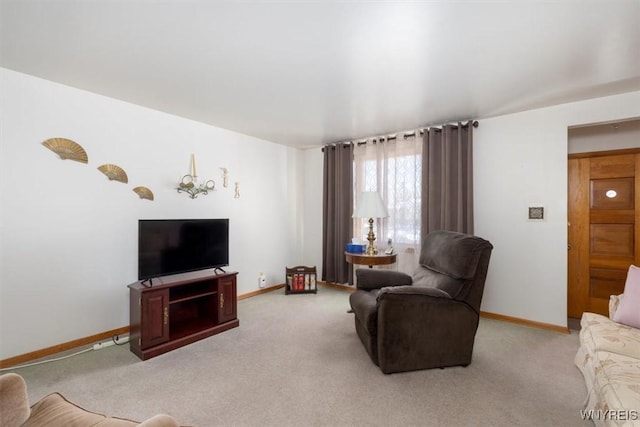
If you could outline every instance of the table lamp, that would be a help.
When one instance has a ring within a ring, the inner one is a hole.
[[[365,191],[360,193],[356,207],[352,216],[354,218],[369,218],[369,230],[367,238],[369,243],[365,253],[367,255],[377,255],[377,250],[374,245],[375,235],[373,230],[374,218],[385,218],[389,216],[387,209],[378,193],[374,191]]]

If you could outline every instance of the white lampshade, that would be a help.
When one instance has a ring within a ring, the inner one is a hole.
[[[378,192],[372,191],[366,191],[361,193],[360,193],[356,207],[352,216],[354,218],[385,218],[389,216],[388,211],[381,198]]]

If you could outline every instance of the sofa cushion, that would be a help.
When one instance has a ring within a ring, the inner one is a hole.
[[[30,407],[28,405],[28,398],[25,381],[20,375],[9,373],[0,376],[0,427],[89,427],[93,426],[104,427],[124,427],[133,426],[156,427],[178,427],[177,422],[170,415],[158,414],[139,425],[136,421],[106,416],[86,410],[68,401],[60,393],[53,393],[46,396]]]
[[[587,349],[589,353],[602,352],[609,352],[635,358],[640,359],[640,330],[629,326],[617,323],[604,316],[593,313],[586,312],[582,315],[580,336],[581,342]]]
[[[78,427],[111,425],[119,427],[134,426],[138,423],[126,420],[117,420],[117,424],[104,424],[107,416],[88,411],[68,401],[60,393],[53,393],[46,396],[36,403],[31,407],[31,416],[22,427],[30,427],[44,426],[53,427]]]
[[[634,410],[640,407],[640,353],[640,332],[636,329],[613,321],[607,317],[587,312],[582,315],[580,337],[580,347],[575,358],[575,363],[584,376],[588,393],[585,405],[586,410]],[[625,423],[618,424],[616,420],[595,420],[597,426],[630,425]]]
[[[31,407],[31,416],[21,427],[124,427],[137,426],[141,425],[150,427],[169,426],[173,427],[178,425],[172,417],[162,414],[157,415],[153,417],[141,424],[135,421],[121,418],[111,417],[89,411],[67,400],[60,393],[52,393],[39,401]]]
[[[594,409],[609,410],[607,409],[635,410],[640,407],[640,360],[633,358],[609,352],[601,352],[596,353],[594,362],[595,368],[594,383],[593,387],[597,397]]]
[[[138,427],[179,427],[179,426],[175,419],[169,415],[163,414],[158,414],[139,424]]]
[[[19,427],[29,418],[30,412],[27,390],[25,381],[20,375],[13,373],[8,373],[0,376],[0,426],[9,427]]]
[[[637,328],[640,328],[640,269],[632,264],[629,268],[627,276],[622,300],[620,302],[613,316],[613,320],[620,323]]]

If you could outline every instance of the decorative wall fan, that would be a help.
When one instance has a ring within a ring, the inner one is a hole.
[[[96,168],[104,174],[111,180],[118,181],[124,183],[128,183],[128,178],[126,173],[123,169],[116,165],[112,164],[105,164]]]
[[[88,163],[88,156],[83,147],[70,139],[62,138],[51,138],[41,142],[44,146],[59,155],[60,158],[64,160],[68,159],[84,163]]]
[[[152,201],[154,200],[154,196],[152,191],[148,188],[143,186],[138,186],[133,189],[134,192],[142,199],[147,199]]]

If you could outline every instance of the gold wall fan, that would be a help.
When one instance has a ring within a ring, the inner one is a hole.
[[[49,138],[41,143],[47,148],[58,154],[61,159],[65,160],[67,159],[77,161],[83,163],[88,163],[88,156],[85,150],[77,143],[69,139],[63,138]]]
[[[133,189],[133,190],[141,199],[145,199],[153,201],[154,200],[154,196],[152,191],[148,188],[143,186],[138,186]]]
[[[116,165],[112,164],[105,164],[96,168],[99,170],[111,180],[118,181],[124,183],[128,183],[128,178],[126,172],[120,167]]]

